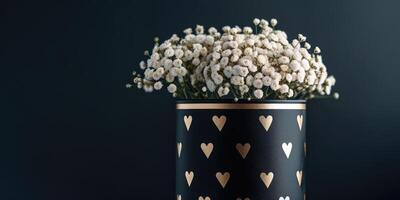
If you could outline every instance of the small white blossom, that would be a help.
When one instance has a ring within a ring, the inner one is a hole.
[[[263,86],[263,81],[260,79],[255,79],[253,82],[253,86],[258,89],[261,89]]]
[[[260,19],[256,18],[253,20],[253,24],[257,26],[260,24]]]
[[[160,90],[163,86],[162,82],[159,81],[154,84],[154,89],[156,90]]]
[[[320,48],[318,46],[314,48],[314,53],[316,54],[320,54],[321,52]]]
[[[254,91],[254,95],[257,99],[261,99],[263,96],[263,91],[259,89],[258,89]]]
[[[277,25],[278,21],[274,18],[272,19],[271,20],[271,26],[274,27]]]

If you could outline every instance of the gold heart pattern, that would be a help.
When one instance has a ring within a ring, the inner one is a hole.
[[[273,119],[274,118],[270,115],[269,115],[266,117],[262,115],[260,117],[259,115],[259,120],[260,122],[267,132],[268,132],[269,129],[272,123]]]
[[[300,187],[302,183],[302,178],[303,172],[301,171],[297,171],[296,174],[297,180],[299,184]]]
[[[187,171],[186,170],[185,175],[187,182],[188,186],[190,187],[192,182],[194,178],[194,172],[192,171]]]
[[[187,131],[189,131],[192,121],[193,117],[192,119],[192,116],[188,115],[190,116],[186,116],[185,114],[184,119],[184,123],[186,127]]]
[[[297,121],[299,128],[300,132],[301,131],[303,124],[303,115],[297,115]]]
[[[227,120],[226,116],[223,115],[219,117],[215,115],[212,118],[212,120],[217,128],[219,128],[217,129],[221,132]]]
[[[235,148],[242,158],[245,159],[249,153],[252,147],[250,143],[236,143]],[[215,176],[217,180],[223,189],[226,187],[230,179],[231,174],[228,172],[217,172]],[[274,179],[274,172],[260,172],[260,178],[267,189],[270,187]],[[212,120],[217,129],[221,132],[225,125],[227,121],[227,117],[224,115],[219,116],[215,115],[212,116]],[[266,116],[262,115],[259,117],[259,121],[265,130],[268,132],[271,126],[274,118],[270,115]],[[200,147],[204,155],[209,159],[215,147],[213,143],[201,143]],[[283,142],[282,145],[282,149],[284,153],[286,158],[289,159],[293,148],[292,142]],[[190,187],[194,179],[195,175],[193,171],[185,171],[185,176],[188,186]],[[190,129],[193,119],[192,115],[184,115],[184,122],[187,132]],[[303,171],[299,170],[300,171],[296,171],[296,179],[300,187],[302,184]],[[297,115],[297,123],[300,131],[302,130],[304,119],[303,115]],[[181,142],[177,142],[177,148],[178,158],[180,158],[182,153],[183,143]],[[197,200],[211,200],[210,196],[199,196]],[[290,196],[281,196],[278,200],[290,200]],[[304,141],[303,146],[305,156],[307,153],[307,146]],[[243,198],[239,197],[235,200],[250,200],[250,197]],[[182,200],[182,196],[177,194],[177,200]],[[305,193],[304,198],[305,200]]]
[[[274,176],[273,172],[269,172],[268,174],[264,172],[263,171],[260,175],[261,180],[262,180],[265,185],[267,189],[269,188],[273,180]]]
[[[242,157],[244,159],[245,159],[250,150],[251,146],[249,143],[242,144],[238,143],[237,145],[236,143],[236,148],[239,153]]]
[[[182,143],[180,142],[178,144],[177,142],[177,147],[178,159],[180,157],[182,149]]]
[[[207,143],[209,144],[202,143],[200,146],[203,152],[207,158],[207,160],[210,156],[213,150],[214,146],[212,143]]]
[[[223,173],[219,172],[217,174],[216,172],[216,177],[218,181],[222,187],[223,188],[225,188],[230,178],[230,173],[228,172]]]
[[[289,159],[291,153],[292,147],[292,143],[290,142],[288,143],[284,143],[282,144],[282,148],[287,158]]]

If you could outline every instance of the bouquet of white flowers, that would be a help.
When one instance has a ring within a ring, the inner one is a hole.
[[[327,70],[322,60],[321,51],[317,46],[310,54],[311,46],[304,35],[298,33],[298,38],[289,42],[284,31],[276,29],[277,23],[276,19],[267,20],[255,18],[253,22],[255,27],[254,32],[251,27],[223,26],[222,33],[213,27],[209,28],[207,34],[202,25],[197,25],[194,31],[190,28],[184,29],[185,36],[181,38],[175,34],[167,40],[161,43],[155,37],[155,44],[152,52],[145,51],[145,55],[149,57],[146,61],[140,61],[140,68],[144,70],[144,74],[133,73],[133,84],[127,84],[128,88],[135,86],[149,92],[160,90],[165,86],[174,97],[185,99],[204,99],[231,98],[236,101],[240,99],[307,99],[325,96],[339,98],[337,93],[331,94],[331,89],[335,82],[335,78],[328,75]]]

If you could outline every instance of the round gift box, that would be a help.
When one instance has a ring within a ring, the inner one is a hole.
[[[305,179],[304,164],[306,151],[305,130],[305,115],[306,105],[304,100],[281,100],[247,101],[238,102],[218,100],[219,101],[177,101],[176,111],[177,129],[176,182],[177,200],[288,200],[296,200],[305,199]]]

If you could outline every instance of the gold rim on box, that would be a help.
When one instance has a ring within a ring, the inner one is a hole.
[[[305,110],[306,108],[306,104],[300,103],[179,103],[176,105],[176,109],[180,110],[199,109],[233,109],[241,110],[251,109],[249,110],[256,109],[279,110]]]

